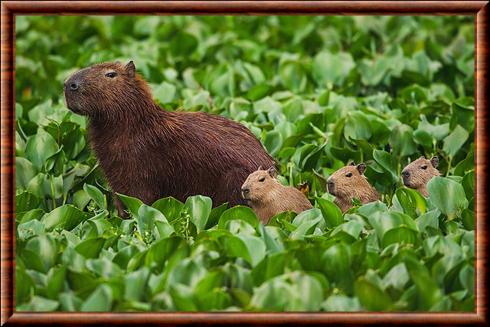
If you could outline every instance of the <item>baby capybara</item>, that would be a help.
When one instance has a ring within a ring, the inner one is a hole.
[[[429,196],[427,188],[427,184],[432,177],[441,175],[437,168],[439,163],[439,159],[436,155],[429,160],[422,156],[409,164],[403,169],[401,173],[404,185],[408,187],[416,190],[425,197]]]
[[[136,73],[135,66],[131,60],[126,66],[118,62],[98,64],[78,71],[69,77],[63,85],[67,105],[73,112],[88,116],[90,142],[106,178],[113,191],[140,198],[144,202],[149,204],[162,197],[172,196],[184,202],[188,196],[199,194],[211,197],[215,206],[228,201],[230,205],[245,204],[241,196],[240,189],[247,176],[259,166],[274,166],[274,159],[270,157],[256,137],[243,125],[220,116],[199,112],[169,112],[162,109],[153,101],[151,92],[145,80]],[[122,212],[121,202],[115,201],[120,213]]]
[[[273,166],[267,170],[258,170],[250,174],[243,184],[241,189],[243,198],[245,199],[263,223],[267,223],[272,217],[281,212],[288,211],[293,211],[297,213],[310,209],[312,205],[303,193],[296,188],[282,185],[276,178],[276,171]]]
[[[371,186],[364,174],[366,166],[363,162],[357,165],[351,162],[350,164],[338,170],[328,178],[327,183],[328,192],[336,197],[334,202],[339,206],[343,213],[352,207],[352,200],[356,198],[363,204],[379,200],[379,195],[375,188]]]

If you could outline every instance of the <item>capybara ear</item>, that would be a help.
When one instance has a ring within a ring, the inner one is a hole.
[[[356,165],[354,161],[349,161],[348,165],[351,166],[355,166]]]
[[[360,174],[363,175],[366,169],[366,165],[363,163],[361,163],[356,166],[356,167]]]
[[[433,156],[430,161],[433,167],[436,168],[437,168],[439,163],[439,159],[438,156]]]
[[[268,174],[272,177],[274,178],[275,176],[276,178],[277,172],[274,166],[271,166],[268,170]]]
[[[259,166],[257,170],[258,171],[262,170],[262,166]]]
[[[135,75],[135,73],[136,69],[134,64],[132,60],[125,65],[125,69],[129,77],[133,78]]]

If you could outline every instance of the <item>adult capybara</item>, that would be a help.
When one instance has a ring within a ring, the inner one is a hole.
[[[338,170],[329,177],[327,181],[328,192],[336,197],[334,201],[344,213],[346,211],[352,207],[352,200],[356,198],[363,204],[379,200],[379,194],[374,187],[370,185],[364,174],[366,166],[363,162],[355,166],[355,162],[350,164]]]
[[[439,163],[439,159],[436,155],[429,160],[422,156],[409,164],[403,169],[401,173],[404,185],[408,187],[416,190],[420,193],[425,197],[429,196],[427,188],[427,184],[432,177],[441,175],[437,168]]]
[[[69,77],[64,84],[64,92],[68,108],[76,113],[88,116],[90,142],[106,178],[113,191],[140,198],[144,203],[150,203],[162,197],[172,196],[183,201],[189,196],[199,194],[211,197],[215,206],[228,201],[230,205],[245,204],[240,192],[241,186],[249,174],[261,166],[270,166],[275,164],[256,137],[243,125],[220,116],[199,112],[169,112],[162,109],[153,101],[151,92],[145,80],[136,73],[135,65],[131,61],[125,65],[118,62],[98,64],[78,71]],[[120,202],[116,201],[120,214],[123,210]]]
[[[267,223],[273,216],[281,212],[288,211],[292,211],[299,213],[313,207],[304,194],[296,188],[282,185],[276,178],[276,171],[273,165],[267,170],[258,170],[250,174],[243,184],[241,189],[243,198],[245,199],[263,223]]]

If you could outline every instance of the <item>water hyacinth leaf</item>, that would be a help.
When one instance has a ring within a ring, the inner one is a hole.
[[[80,308],[82,312],[95,312],[110,311],[112,304],[113,300],[112,289],[108,285],[102,284],[84,301]]]
[[[393,211],[391,212],[376,212],[369,217],[368,218],[369,223],[374,229],[379,239],[382,240],[387,232],[393,229],[401,227],[405,227],[411,230],[416,233],[418,230],[415,221],[407,215],[400,212]]]
[[[321,198],[317,198],[316,202],[319,206],[326,223],[327,227],[335,227],[339,225],[343,222],[343,218],[342,213],[338,206],[333,203],[333,202],[326,199]]]
[[[21,304],[29,300],[34,293],[34,283],[29,275],[24,271],[26,270],[19,267],[16,267],[16,274],[15,272],[16,279],[16,283],[15,287],[16,293],[16,303]]]
[[[416,191],[412,189],[406,188],[398,188],[395,193],[397,201],[399,202],[401,206],[403,211],[408,215],[412,217],[416,217],[420,215],[425,213],[427,209],[426,199]]]
[[[53,137],[42,129],[39,129],[37,134],[33,135],[27,140],[26,147],[26,155],[27,157],[37,169],[42,168],[47,158],[48,158],[52,155],[58,151],[58,145]]]
[[[427,186],[430,201],[444,214],[447,215],[450,220],[455,218],[460,215],[462,211],[468,207],[468,202],[462,185],[448,178],[436,176],[430,180]]]
[[[398,176],[396,166],[392,155],[389,153],[385,151],[381,150],[374,150],[373,153],[373,157],[376,162],[390,175],[392,181],[396,181],[398,180]]]
[[[424,310],[429,310],[440,300],[442,296],[442,292],[437,286],[437,284],[432,278],[426,267],[409,256],[405,261],[405,265],[412,281],[413,281],[418,291],[418,301],[420,301],[420,308]]]
[[[117,193],[117,195],[122,202],[134,218],[138,215],[138,211],[141,206],[143,203],[142,201],[136,198],[121,194]]]
[[[167,82],[164,82],[155,87],[153,93],[155,97],[159,102],[160,104],[164,104],[172,102],[175,96],[176,91],[176,87],[174,85]]]
[[[464,128],[459,125],[457,125],[453,131],[444,139],[443,149],[450,157],[454,157],[464,144],[468,138],[469,134]]]
[[[391,299],[385,292],[376,285],[363,277],[360,277],[355,283],[354,287],[356,296],[359,300],[360,304],[367,309],[373,311],[391,311],[393,301]]]
[[[316,208],[314,208],[303,212],[295,217],[292,224],[298,227],[290,234],[290,239],[303,239],[305,235],[310,234],[319,223],[323,221],[323,217],[320,210]]]
[[[141,301],[146,293],[145,290],[149,276],[149,270],[146,268],[142,268],[142,269],[132,272],[125,276],[126,287],[124,291],[124,298],[128,300],[137,301]]]
[[[94,200],[98,207],[103,209],[107,207],[105,195],[96,187],[88,184],[84,184],[83,189],[88,195],[92,200]]]
[[[199,230],[203,230],[205,227],[211,211],[212,205],[211,198],[199,195],[197,196],[193,196],[188,198],[186,202],[184,207],[189,215],[191,220],[197,228]]]
[[[28,211],[37,207],[41,201],[40,200],[37,196],[29,192],[23,192],[17,195],[16,196],[16,210],[17,214]]]
[[[88,259],[91,258],[96,258],[99,254],[102,249],[105,242],[105,238],[94,238],[92,239],[87,239],[79,243],[75,248],[76,251],[83,256]]]
[[[168,197],[166,198],[160,199],[156,201],[151,206],[162,212],[169,222],[173,221],[174,219],[178,218],[184,205],[183,203],[172,197]]]
[[[362,309],[358,299],[355,297],[349,297],[342,295],[332,295],[322,304],[322,308],[326,311],[337,312],[352,312],[361,311]]]
[[[264,145],[265,147],[271,155],[275,155],[279,152],[281,148],[283,143],[282,134],[278,131],[273,131],[267,132],[264,141]]]
[[[218,228],[222,229],[226,229],[229,222],[233,220],[240,220],[245,222],[251,226],[257,228],[259,224],[259,220],[251,208],[244,206],[236,206],[236,207],[228,209],[220,216],[218,224]]]
[[[251,307],[266,311],[314,311],[318,310],[321,304],[322,295],[322,289],[321,285],[315,278],[300,272],[294,272],[289,274],[278,276],[264,283],[255,291],[250,303]],[[304,292],[299,292],[301,290]]]
[[[346,244],[342,243],[339,243],[332,246],[325,251],[321,258],[321,263],[325,272],[330,280],[334,280],[337,281],[346,279],[352,276],[352,272],[350,271],[352,260],[351,262],[351,257],[350,250]]]
[[[224,203],[212,209],[210,214],[206,225],[206,229],[208,229],[218,224],[219,220],[222,215],[228,208],[228,203]]]
[[[248,250],[249,255],[252,266],[256,266],[264,257],[266,252],[266,247],[262,239],[258,237],[245,235],[237,235],[238,238],[242,240]]]
[[[19,311],[31,311],[46,312],[50,312],[54,311],[59,307],[59,303],[56,301],[52,300],[39,296],[35,295],[37,296],[33,296],[30,302],[23,305],[19,306]]]
[[[351,55],[348,53],[342,52],[335,54],[325,51],[320,53],[314,58],[313,67],[313,74],[316,81],[320,84],[326,85],[327,84],[338,84],[342,83],[345,78],[354,66],[354,62]]]
[[[286,264],[286,253],[274,253],[274,254],[264,257],[264,259],[253,268],[252,272],[252,276],[256,285],[261,285],[265,281],[282,274],[284,271]]]
[[[410,244],[415,244],[417,241],[417,232],[412,229],[403,226],[388,230],[383,236],[382,243],[383,247],[387,247],[391,244],[397,243]]]
[[[33,177],[37,174],[37,171],[33,164],[27,159],[22,157],[16,157],[16,187],[22,189],[26,189],[28,184]]]
[[[367,118],[362,112],[354,111],[356,112],[350,112],[346,120],[344,128],[344,137],[348,140],[369,140],[372,134],[369,120]]]
[[[42,221],[48,231],[58,227],[62,228],[66,230],[70,230],[74,228],[83,221],[87,218],[87,214],[82,211],[74,206],[70,205],[65,205],[55,209],[47,214],[43,217]]]
[[[413,131],[411,127],[405,124],[401,124],[394,128],[391,133],[390,139],[390,143],[392,147],[394,152],[400,156],[407,156],[411,155],[417,151],[416,145],[414,141]]]
[[[64,289],[65,285],[66,271],[66,267],[56,267],[51,269],[47,275],[47,283],[46,292],[47,297],[54,300],[58,298],[58,294],[60,294]]]
[[[452,103],[451,108],[452,113],[450,125],[451,128],[457,128],[458,125],[462,127],[467,131],[472,132],[475,126],[474,121],[475,117],[474,112],[474,105],[468,105],[464,104],[460,101],[456,101]]]

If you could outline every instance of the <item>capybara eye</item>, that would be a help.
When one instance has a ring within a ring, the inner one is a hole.
[[[423,165],[422,167],[421,165],[421,169],[425,170],[429,167],[427,165]]]
[[[352,177],[353,174],[350,172],[345,175],[347,177]]]
[[[259,182],[264,182],[265,181],[265,177],[261,177],[259,180]]]
[[[107,77],[112,78],[116,77],[117,73],[115,72],[109,72],[104,75]]]

